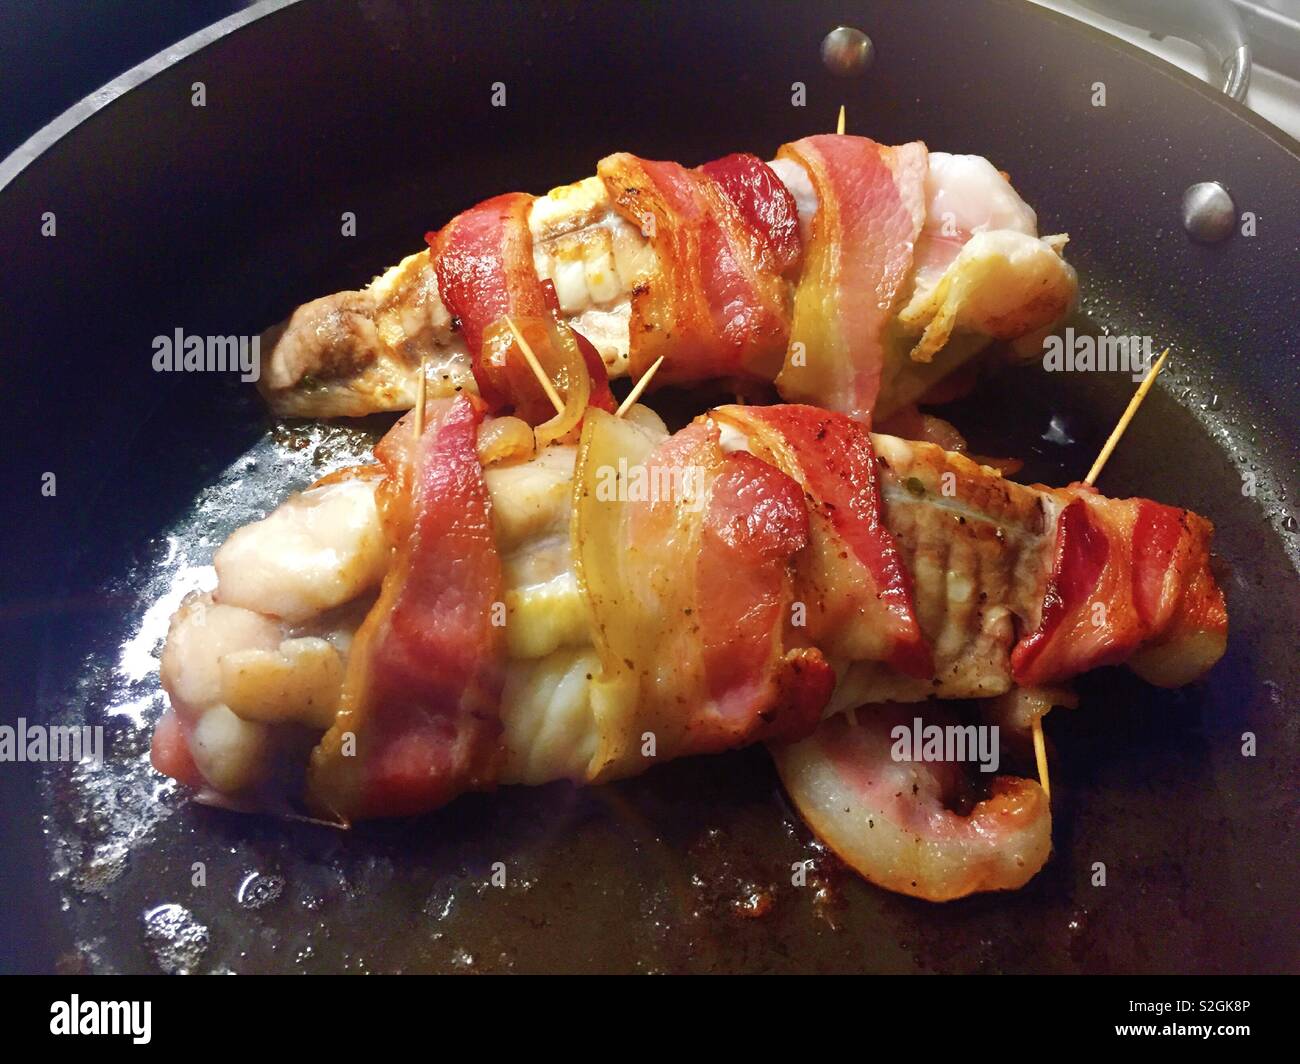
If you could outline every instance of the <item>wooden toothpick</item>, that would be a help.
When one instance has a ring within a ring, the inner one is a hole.
[[[1032,727],[1033,741],[1040,784],[1049,802],[1051,798],[1050,782],[1041,715],[1034,717]]]
[[[505,319],[518,343],[527,363],[541,385],[557,414],[561,414],[565,408],[565,403],[560,397],[526,340],[511,318],[508,315]]]
[[[1093,485],[1167,360],[1170,350],[1166,348],[1139,386],[1119,421],[1107,440],[1084,481],[1087,485]],[[1049,802],[1051,797],[1049,771],[1041,716],[1036,716],[1031,724],[1036,763],[1040,784]]]
[[[621,418],[631,406],[635,404],[662,364],[665,356],[660,356],[639,379],[615,413],[615,418]]]
[[[841,104],[839,111],[836,131],[837,135],[844,135],[846,127],[846,115],[845,106]]]
[[[1170,348],[1166,348],[1138,388],[1119,421],[1107,440],[1084,481],[1087,485],[1093,485],[1123,434],[1164,365],[1170,352]]]
[[[418,441],[422,435],[424,427],[427,383],[427,355],[421,359],[417,372],[418,376],[414,412],[413,426],[415,439]]]

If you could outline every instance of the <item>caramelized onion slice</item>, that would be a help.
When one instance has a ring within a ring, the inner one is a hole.
[[[579,588],[589,614],[592,637],[602,665],[601,675],[594,680],[593,701],[600,736],[591,771],[623,758],[624,751],[616,747],[626,733],[618,718],[634,710],[635,678],[627,662],[634,659],[638,649],[635,611],[628,606],[626,584],[622,569],[624,504],[610,495],[611,472],[643,464],[667,434],[593,408],[587,412],[576,462],[574,481],[573,553]]]
[[[483,369],[494,381],[498,391],[512,399],[516,415],[535,425],[536,445],[539,449],[555,441],[571,442],[592,398],[592,383],[587,359],[568,326],[541,318],[516,319],[511,322],[502,317],[485,331]],[[523,336],[538,365],[564,405],[557,413],[517,341],[515,329]]]
[[[591,394],[591,381],[586,362],[571,331],[564,325],[548,323],[546,353],[538,353],[538,358],[564,402],[564,408],[551,419],[536,427],[535,432],[538,448],[566,438],[580,425],[588,407]]]
[[[510,415],[485,421],[479,429],[477,450],[480,463],[485,467],[500,463],[508,464],[529,459],[535,454],[536,444],[533,429],[522,419]]]

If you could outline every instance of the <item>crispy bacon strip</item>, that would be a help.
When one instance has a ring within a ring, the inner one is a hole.
[[[458,323],[468,347],[480,393],[495,411],[512,397],[484,367],[490,355],[483,347],[488,328],[503,317],[540,318],[548,316],[545,295],[534,269],[527,216],[534,197],[523,193],[509,193],[489,199],[459,214],[435,234],[427,235],[443,302]]]
[[[800,737],[814,728],[833,688],[835,675],[818,650],[790,645],[791,560],[807,544],[808,518],[799,487],[780,471],[749,456],[723,454],[716,425],[701,420],[658,444],[630,469],[629,477],[657,486],[649,497],[638,495],[629,478],[625,499],[613,499],[592,485],[613,454],[605,445],[619,429],[601,414],[585,431],[577,497],[580,582],[591,608],[605,671],[601,683],[617,693],[591,777],[605,779],[641,770],[640,735],[654,733],[659,758],[717,752],[770,737]]]
[[[1109,500],[1084,487],[1072,487],[1065,492],[1073,497],[1058,518],[1051,571],[1039,626],[1019,642],[1012,652],[1013,676],[1023,686],[1053,683],[1101,666],[1129,661],[1143,674],[1140,651],[1147,650],[1150,661],[1185,638],[1217,648],[1216,658],[1226,638],[1226,610],[1223,597],[1209,569],[1210,523],[1198,515],[1143,499]],[[1148,678],[1161,683],[1159,673]]]
[[[754,256],[754,249],[787,238],[756,234],[745,212],[707,172],[690,170],[674,162],[656,162],[621,153],[601,159],[597,170],[616,209],[648,237],[658,258],[654,275],[633,290],[630,332],[631,373],[637,378],[661,355],[668,356],[656,379],[658,384],[716,378],[753,378],[770,381],[779,367],[789,329],[786,283],[781,276],[782,251]]]
[[[583,360],[589,379],[589,391],[588,406],[613,413],[617,408],[610,386],[608,374],[600,353],[590,341],[576,329],[564,323],[553,282],[548,279],[542,282],[544,297],[551,314],[551,320],[547,324],[557,330],[563,330],[560,336],[569,335],[576,344]],[[549,415],[549,406],[548,414],[539,416],[540,421]],[[532,418],[524,417],[532,423],[537,423]],[[521,327],[527,337],[528,328]],[[550,346],[553,350],[555,346],[553,341]]]
[[[764,407],[722,407],[714,415],[752,432],[749,442],[768,460],[800,482],[812,507],[813,548],[801,562],[797,594],[809,609],[809,636],[815,645],[853,647],[854,657],[876,656],[906,676],[930,678],[934,659],[919,626],[913,602],[911,578],[884,519],[876,460],[869,432],[859,423],[841,415],[801,404]]]
[[[605,368],[597,350],[584,338],[557,323],[554,289],[537,277],[527,216],[535,197],[519,192],[492,198],[456,216],[439,233],[427,235],[441,297],[465,337],[479,391],[494,412],[508,408],[532,425],[540,424],[553,416],[554,410],[538,380],[526,362],[512,331],[504,324],[506,315],[512,319],[561,394],[567,394],[568,359],[562,348],[572,338],[577,344],[591,385],[590,405],[614,409]]]
[[[414,460],[410,532],[399,545],[377,601],[358,632],[349,660],[337,719],[313,753],[308,778],[308,799],[319,812],[344,819],[412,814],[437,807],[459,793],[492,785],[501,753],[499,712],[504,658],[502,629],[491,624],[493,604],[502,600],[502,571],[492,534],[487,491],[475,449],[482,410],[467,397],[431,404]]]
[[[771,168],[754,154],[734,153],[700,166],[698,170],[715,182],[720,190],[737,208],[755,242],[753,259],[767,261],[775,272],[788,276],[795,274],[802,259],[802,247],[796,203],[791,193]]]
[[[741,722],[747,727],[768,714],[783,701],[776,667],[784,653],[785,617],[790,604],[790,561],[809,544],[809,517],[798,485],[788,476],[748,453],[727,454],[711,487],[696,569],[696,590],[704,665],[710,693],[721,719]],[[773,735],[802,734],[810,720],[816,721],[833,688],[834,676],[824,662],[810,660],[794,689],[799,695],[794,711],[777,720],[771,730]]]
[[[945,901],[982,891],[1020,888],[1046,863],[1051,851],[1051,806],[1037,782],[1002,774],[987,780],[988,796],[974,801],[966,771],[956,762],[900,760],[897,756],[896,729],[910,730],[916,716],[941,727],[959,721],[939,704],[892,704],[859,706],[851,717],[840,714],[824,722],[810,738],[797,744],[773,746],[773,758],[792,801],[813,832],[855,871],[884,888],[931,901]]]
[[[925,180],[928,164],[927,148],[920,141],[889,148],[862,137],[820,135],[782,146],[778,156],[798,162],[808,173],[819,200],[796,294],[789,350],[776,384],[784,399],[827,407],[868,423],[879,391],[885,352],[885,328],[912,264],[914,246],[925,220]]]

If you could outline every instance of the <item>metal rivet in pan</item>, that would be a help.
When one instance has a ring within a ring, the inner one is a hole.
[[[1181,212],[1184,227],[1191,237],[1199,242],[1210,243],[1221,241],[1229,235],[1235,226],[1236,212],[1234,203],[1226,188],[1218,182],[1199,182],[1188,187],[1183,196]]]
[[[874,56],[874,47],[869,37],[861,31],[851,27],[839,26],[826,35],[822,42],[820,50],[821,58],[828,69],[837,76],[850,77],[861,74],[870,66]]]

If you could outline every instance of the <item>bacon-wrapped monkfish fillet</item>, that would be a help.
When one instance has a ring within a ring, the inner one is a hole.
[[[1142,500],[1108,500],[1085,488],[1028,488],[940,447],[871,434],[849,417],[804,406],[720,407],[673,435],[642,406],[623,420],[597,408],[585,411],[579,444],[511,445],[513,418],[486,418],[480,399],[432,400],[418,441],[408,414],[375,449],[381,464],[330,477],[231,537],[216,554],[217,590],[188,600],[173,620],[161,664],[172,707],[155,733],[154,762],[164,772],[248,808],[288,799],[336,822],[429,810],[470,789],[562,779],[593,783],[641,772],[656,761],[770,741],[800,809],[865,876],[931,898],[1019,884],[1041,866],[1050,848],[1050,815],[1036,783],[999,777],[971,816],[928,817],[915,803],[938,803],[952,781],[940,778],[877,810],[901,834],[924,822],[949,844],[939,860],[901,882],[870,839],[846,845],[820,821],[826,782],[873,743],[851,744],[839,761],[822,756],[843,726],[818,722],[866,703],[976,698],[1061,682],[1097,665],[1124,662],[1157,684],[1189,683],[1218,659],[1227,633],[1223,599],[1209,571],[1210,524],[1194,514]]]
[[[1021,340],[1029,350],[1067,312],[1077,292],[1076,276],[1060,254],[1065,236],[1038,237],[1036,216],[1003,176],[982,157],[929,152],[920,141],[892,148],[861,137],[824,134],[785,145],[769,165],[752,155],[734,154],[694,169],[620,153],[601,159],[595,176],[537,198],[522,193],[499,196],[466,210],[429,238],[430,250],[411,255],[363,290],[339,293],[305,305],[265,337],[261,389],[277,413],[298,416],[353,416],[414,406],[416,370],[423,362],[431,395],[479,392],[493,412],[537,410],[538,386],[512,369],[520,354],[505,318],[540,329],[554,314],[587,340],[609,377],[640,376],[663,355],[653,386],[713,381],[774,383],[785,401],[812,403],[862,419],[886,416],[915,402],[994,339]]]

